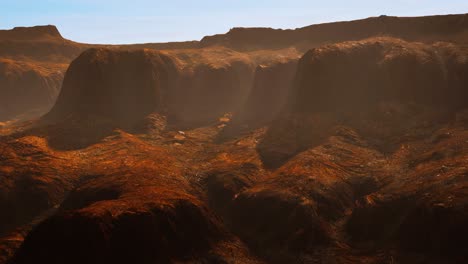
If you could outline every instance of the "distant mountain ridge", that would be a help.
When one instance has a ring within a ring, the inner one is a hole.
[[[10,30],[0,30],[0,40],[34,40],[50,38],[54,38],[63,39],[63,38],[56,26],[50,25],[43,25],[45,26],[23,27],[16,27]]]
[[[177,49],[183,49],[200,48],[212,46],[223,46],[237,50],[249,50],[285,47],[299,45],[319,44],[351,40],[357,40],[377,36],[389,36],[414,41],[431,41],[460,39],[460,33],[462,41],[468,44],[468,14],[455,14],[451,15],[444,15],[413,17],[379,16],[356,20],[316,24],[294,29],[277,29],[262,27],[243,28],[239,27],[232,28],[229,32],[204,37],[199,41],[168,42],[160,43],[145,43],[113,45],[82,44],[89,46],[106,46],[132,48]],[[10,30],[0,30],[0,41],[11,40],[26,40],[57,39],[65,40],[55,26],[51,25],[24,27],[16,27]]]
[[[416,17],[404,17],[382,16],[350,21],[319,24],[312,25],[292,30],[293,29],[251,28],[233,28],[228,33],[204,37],[200,42],[201,46],[223,45],[230,48],[239,49],[266,48],[275,48],[300,44],[305,43],[318,44],[351,40],[356,40],[376,36],[389,36],[401,38],[408,40],[445,40],[457,34],[468,33],[468,14],[462,14],[458,15],[448,15]]]

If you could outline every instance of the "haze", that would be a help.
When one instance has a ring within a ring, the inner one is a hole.
[[[338,0],[320,1],[292,0],[286,1],[273,0],[265,1],[233,0],[216,1],[212,0],[186,1],[181,0],[165,1],[136,0],[132,1],[114,0],[93,1],[89,0],[48,0],[42,1],[24,0],[8,1],[2,0],[0,12],[0,29],[8,29],[18,26],[28,26],[52,24],[57,26],[64,37],[80,42],[91,43],[135,43],[198,40],[204,36],[228,31],[231,27],[254,27],[295,28],[317,23],[354,19],[385,14],[395,16],[417,16],[439,14],[464,13],[468,12],[468,1],[462,0],[441,1],[437,0],[400,0],[396,1],[378,0],[342,1]]]

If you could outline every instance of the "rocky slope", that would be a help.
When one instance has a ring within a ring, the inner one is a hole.
[[[288,237],[285,233],[282,241],[269,236],[276,226],[255,235],[256,244],[274,243],[274,247],[287,252],[278,256],[270,252],[263,253],[273,258],[311,254],[307,245],[315,249],[324,245],[335,249],[333,254],[341,254],[339,243],[345,243],[355,249],[368,250],[390,250],[402,262],[440,263],[461,261],[467,258],[462,249],[466,246],[466,231],[461,221],[466,221],[466,187],[468,183],[462,175],[466,175],[466,122],[464,118],[466,114],[466,49],[449,44],[426,45],[398,40],[380,38],[325,46],[311,50],[300,60],[291,100],[284,114],[275,121],[257,148],[265,165],[275,168],[275,176],[238,195],[233,207],[251,229],[250,234],[261,225],[242,213],[253,204],[263,204],[264,211],[258,211],[258,219],[272,218],[272,211],[288,210],[274,217],[281,226],[295,227],[301,235],[307,230],[305,237]],[[266,204],[285,204],[275,210]],[[296,239],[302,247],[297,249]],[[266,247],[257,245],[262,251]]]
[[[464,15],[416,19],[376,18],[354,22],[316,26],[307,29],[335,42],[345,38],[359,38],[381,33],[383,27],[403,38],[375,37],[326,45],[309,49],[303,56],[295,49],[237,51],[223,47],[158,51],[119,47],[96,48],[85,51],[69,67],[56,106],[42,119],[21,123],[6,123],[0,126],[0,210],[5,217],[0,218],[0,263],[103,263],[332,263],[464,263],[468,261],[467,249],[468,121],[467,103],[468,49],[463,43],[433,42],[442,37],[457,35],[464,26]],[[236,49],[270,47],[298,41],[292,36],[269,45],[252,33],[249,38],[227,43]],[[346,35],[357,25],[364,29],[362,35]],[[410,42],[411,38],[430,42]],[[266,32],[265,41],[272,41]]]
[[[320,47],[309,51],[300,60],[291,99],[283,117],[278,118],[269,133],[272,137],[272,152],[265,152],[266,163],[275,164],[304,149],[319,143],[334,125],[341,124],[351,125],[367,135],[376,144],[384,150],[389,150],[398,145],[398,141],[411,129],[415,129],[427,122],[437,122],[449,120],[455,112],[466,107],[466,73],[467,69],[466,48],[444,43],[429,45],[410,43],[395,39],[383,38],[375,38],[357,42],[348,42]],[[277,141],[275,137],[280,137],[282,141]],[[277,156],[275,153],[274,148],[278,148]],[[290,135],[280,136],[283,132]],[[298,129],[291,130],[291,126]]]
[[[294,110],[300,112],[327,111],[332,109],[336,111],[364,108],[375,105],[380,102],[410,102],[421,104],[458,108],[466,106],[466,78],[467,65],[466,60],[466,48],[444,43],[440,43],[430,46],[417,43],[410,43],[394,39],[380,38],[356,42],[346,42],[341,44],[324,46],[307,52],[301,60],[298,73]]]
[[[0,121],[4,121],[12,119],[26,116],[35,112],[42,113],[48,111],[53,104],[60,90],[62,81],[67,64],[56,64],[52,65],[41,63],[24,62],[8,59],[0,59],[0,87],[1,92],[0,103],[2,106],[0,109]]]
[[[63,38],[55,26],[39,26],[35,27],[19,27],[9,30],[0,30],[0,122],[15,119],[25,119],[39,116],[47,112],[53,105],[60,90],[64,75],[69,63],[85,49],[87,45],[75,43]]]
[[[108,119],[121,126],[138,120],[157,110],[163,111],[166,94],[168,93],[170,71],[174,72],[175,68],[170,58],[156,51],[142,50],[130,52],[122,51],[113,51],[106,49],[90,49],[83,53],[71,63],[63,83],[57,102],[52,109],[44,118],[48,120],[80,119],[85,118]]]

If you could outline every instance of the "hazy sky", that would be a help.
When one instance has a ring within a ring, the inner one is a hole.
[[[64,37],[80,42],[95,43],[132,43],[198,40],[207,35],[227,32],[230,28],[240,26],[244,27],[263,26],[278,28],[295,28],[317,23],[362,18],[381,15],[414,16],[437,14],[468,13],[468,0],[323,0],[319,1],[309,0],[163,0],[134,0],[130,1],[116,0],[0,0],[0,29],[8,29],[18,26],[26,26],[52,24],[57,26]]]

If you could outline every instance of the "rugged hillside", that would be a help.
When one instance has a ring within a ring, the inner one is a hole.
[[[46,112],[53,105],[61,87],[61,83],[67,64],[53,64],[25,62],[7,59],[0,59],[0,106],[0,121],[5,121],[19,116],[23,118],[29,114],[40,113]]]
[[[278,156],[274,156],[275,151],[264,153],[275,163],[293,153],[319,143],[322,137],[326,136],[329,128],[337,124],[352,125],[364,132],[383,148],[392,148],[392,144],[400,139],[410,130],[422,125],[426,122],[437,122],[449,118],[454,112],[467,106],[466,97],[467,73],[466,47],[460,47],[450,44],[425,45],[420,43],[410,43],[395,39],[375,38],[357,42],[348,42],[315,48],[306,53],[300,61],[291,99],[286,116],[278,119],[271,131],[273,148],[278,148]],[[275,140],[279,136],[283,142]],[[286,136],[281,133],[292,133]],[[286,148],[292,153],[287,154]],[[292,130],[291,126],[298,128]]]
[[[447,44],[426,45],[384,38],[324,46],[311,50],[300,60],[291,99],[284,114],[275,121],[257,147],[265,165],[277,169],[274,176],[237,196],[233,207],[239,218],[239,227],[245,224],[251,229],[240,236],[248,236],[261,225],[261,219],[276,218],[276,224],[255,235],[254,244],[263,253],[265,242],[285,252],[273,257],[315,254],[307,248],[331,247],[334,254],[340,255],[344,249],[334,244],[343,241],[354,248],[363,250],[394,249],[402,263],[411,263],[417,254],[422,254],[421,263],[459,262],[467,257],[462,248],[466,247],[466,228],[461,223],[466,220],[466,177],[466,131],[467,83],[465,78],[467,69],[466,48]],[[290,237],[285,234],[281,240],[269,237],[271,231],[280,228],[276,225],[294,227],[298,230],[309,230],[310,234]],[[262,211],[257,211],[253,222],[251,216],[242,213],[255,204],[264,204]],[[285,204],[275,208],[265,204]],[[285,214],[276,214],[281,207]]]
[[[0,30],[0,121],[5,121],[13,119],[22,119],[40,116],[48,111],[53,105],[60,90],[63,77],[69,63],[85,49],[87,45],[75,43],[65,39],[61,36],[56,27],[52,26],[38,26],[36,27],[20,27],[9,30]]]
[[[239,107],[248,93],[253,71],[253,66],[248,56],[225,49],[210,49],[198,51],[190,50],[185,50],[178,52],[159,52],[148,50],[140,50],[134,51],[103,49],[92,49],[85,52],[72,62],[66,75],[60,95],[54,108],[45,116],[45,120],[84,119],[100,119],[107,120],[118,127],[131,127],[152,113],[156,112],[167,115],[171,123],[185,126],[199,123],[216,121],[222,115]],[[225,59],[219,61],[220,56]]]
[[[358,21],[314,26],[289,32],[311,32],[332,42],[382,33],[381,29],[406,39],[375,37],[319,46],[310,39],[296,39],[279,30],[272,39],[267,28],[264,35],[247,30],[249,37],[223,37],[228,47],[211,47],[157,51],[126,46],[88,49],[70,64],[57,101],[52,110],[40,120],[0,123],[0,211],[4,217],[0,217],[0,263],[152,263],[432,263],[467,263],[468,149],[468,48],[465,44],[433,41],[462,35],[466,15],[422,18],[374,18]],[[5,59],[5,75],[19,83],[29,68],[39,69],[40,63]],[[47,64],[40,71],[40,76],[52,76],[56,69]],[[47,30],[38,39],[57,38],[57,34]],[[246,48],[281,47],[277,49],[238,51]],[[294,48],[283,48],[291,43],[303,43]],[[303,57],[297,49],[308,46]],[[407,41],[412,38],[432,43]],[[215,38],[211,46],[221,43]]]
[[[394,39],[380,38],[356,42],[349,42],[317,48],[306,53],[299,63],[297,85],[295,89],[294,110],[300,112],[354,110],[371,107],[380,102],[410,102],[436,106],[459,108],[465,106],[467,93],[466,86],[468,82],[467,75],[466,47],[458,47],[451,44],[441,43],[431,46],[415,43],[410,43]]]
[[[119,131],[105,140],[88,148],[77,151],[54,151],[48,147],[45,140],[35,136],[18,138],[11,141],[3,141],[7,147],[2,153],[2,177],[0,183],[2,190],[1,209],[8,217],[2,219],[2,238],[0,242],[0,251],[3,257],[11,256],[21,246],[10,263],[48,262],[53,263],[98,263],[111,260],[116,263],[141,262],[211,262],[240,260],[244,263],[258,263],[255,257],[251,256],[248,249],[223,226],[218,218],[208,209],[203,196],[186,176],[194,173],[183,158],[185,151],[197,152],[196,148],[190,147],[179,150],[173,147],[168,133],[163,141],[144,141],[135,136]],[[30,223],[15,231],[14,224]],[[21,245],[20,241],[27,234],[26,242]],[[28,160],[29,166],[22,165]]]
[[[239,50],[267,49],[294,46],[307,49],[313,46],[345,41],[362,39],[377,36],[388,36],[400,38],[411,41],[434,41],[443,40],[457,42],[467,43],[468,37],[466,29],[468,26],[467,14],[462,15],[429,16],[425,17],[396,17],[382,16],[353,21],[318,24],[292,30],[286,30],[266,28],[234,28],[226,34],[222,34],[204,37],[201,41],[201,46],[206,46],[219,45]]]
[[[273,62],[268,65],[259,65],[256,70],[252,88],[244,105],[236,112],[231,126],[239,126],[252,129],[268,124],[274,120],[285,107],[291,94],[293,82],[296,73],[297,63],[297,59],[293,58],[277,62]]]
[[[255,64],[248,55],[223,48],[207,48],[209,49],[172,51],[168,53],[177,59],[180,73],[176,84],[171,90],[171,107],[169,111],[170,122],[183,127],[211,123],[215,122],[220,116],[238,109],[246,99],[249,93],[254,73]]]

